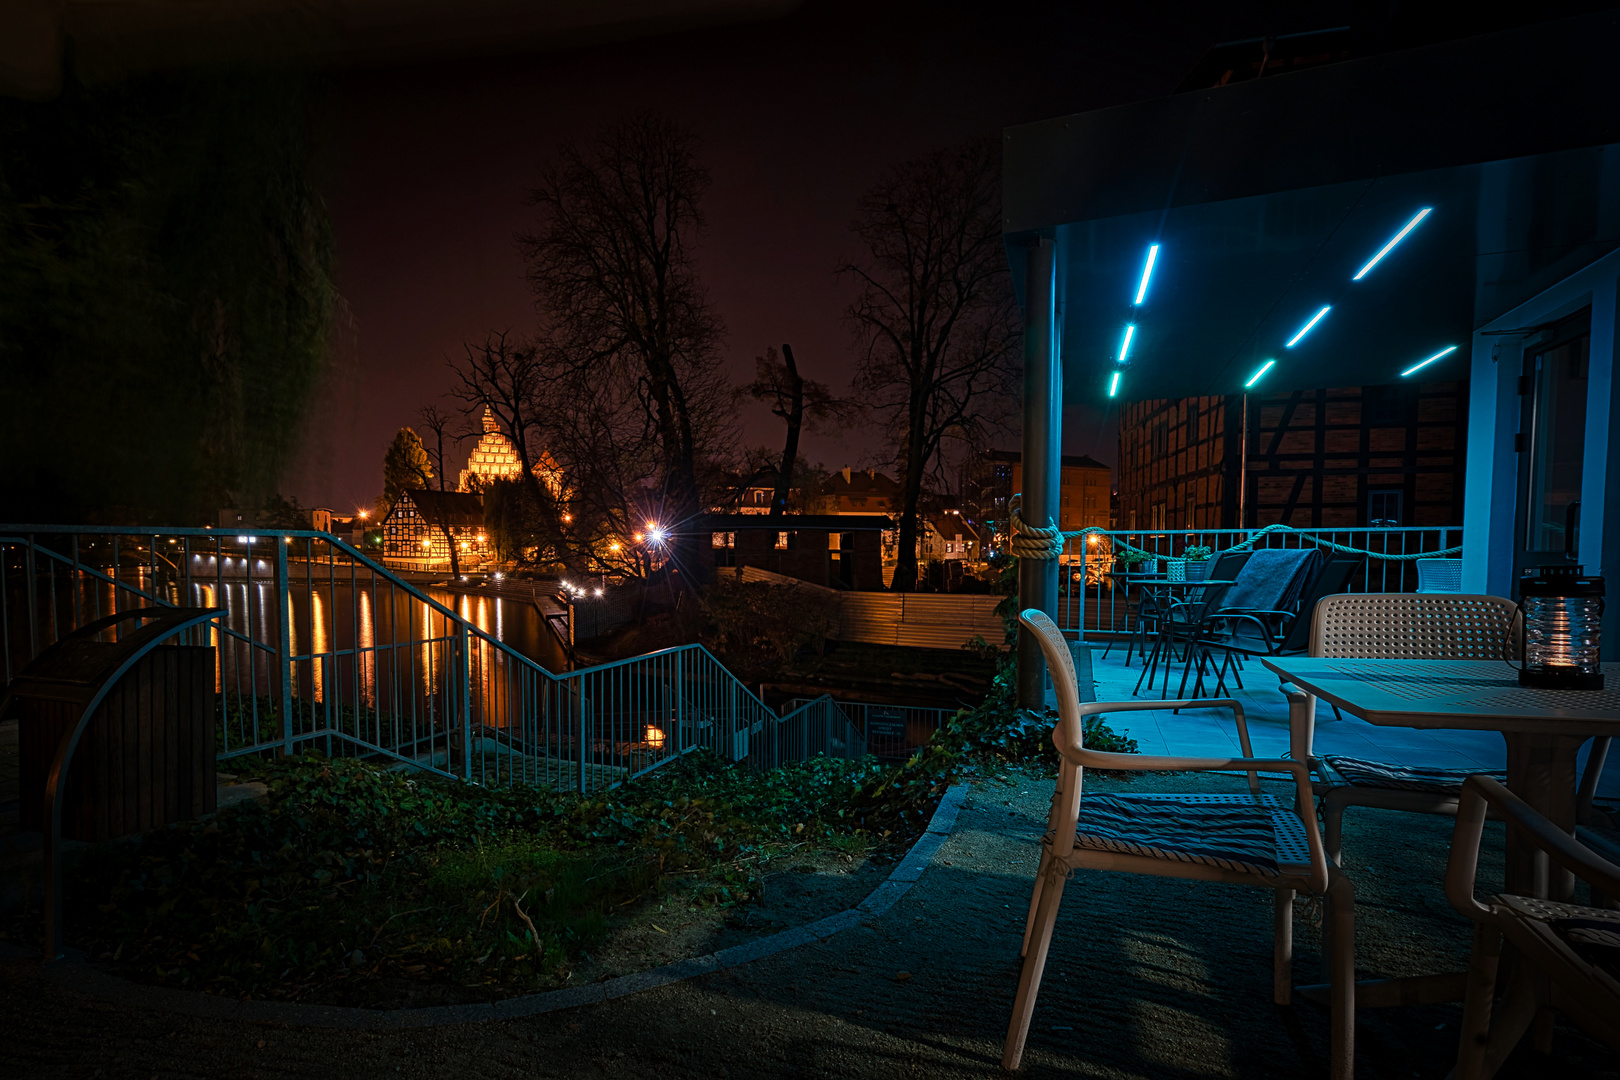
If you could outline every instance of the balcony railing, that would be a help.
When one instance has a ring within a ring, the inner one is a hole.
[[[149,605],[221,608],[221,616],[191,634],[185,643],[215,647],[216,751],[219,759],[317,749],[329,754],[372,756],[484,784],[519,781],[592,792],[652,770],[698,747],[761,769],[820,754],[859,758],[867,752],[859,731],[828,697],[779,717],[700,645],[685,646],[562,674],[554,673],[501,639],[502,628],[463,603],[460,611],[393,575],[333,535],[305,530],[254,530],[250,536],[205,529],[138,530],[94,527],[0,526],[0,653],[7,682],[48,646],[75,628],[117,611]]]
[[[1418,586],[1416,562],[1419,558],[1457,558],[1461,551],[1462,527],[1293,528],[1273,526],[1265,529],[1093,530],[1068,538],[1060,564],[1059,609],[1055,617],[1062,628],[1099,640],[1135,630],[1137,591],[1126,587],[1120,555],[1133,549],[1158,559],[1180,558],[1188,547],[1209,547],[1216,555],[1231,549],[1306,548],[1367,552],[1366,562],[1346,587],[1349,592],[1413,592]]]

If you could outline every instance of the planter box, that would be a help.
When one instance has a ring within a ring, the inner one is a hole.
[[[1213,560],[1187,560],[1185,567],[1185,581],[1201,581],[1207,579]]]

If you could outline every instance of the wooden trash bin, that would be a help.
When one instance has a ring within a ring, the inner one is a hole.
[[[62,822],[65,838],[91,842],[143,832],[214,811],[216,806],[215,716],[215,649],[207,646],[161,646],[151,651],[121,678],[92,716],[68,770]],[[62,738],[81,715],[85,702],[82,684],[63,671],[28,670],[11,687],[19,720],[20,824],[24,830],[44,832],[46,779]],[[96,666],[96,652],[119,649],[115,643],[81,642],[72,659],[83,671]]]

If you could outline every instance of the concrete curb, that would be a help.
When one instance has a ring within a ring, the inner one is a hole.
[[[357,1030],[382,1030],[519,1018],[599,1003],[734,967],[820,940],[885,914],[918,880],[950,833],[970,787],[959,783],[946,791],[925,832],[886,879],[857,907],[760,939],[716,952],[593,984],[479,1004],[388,1010],[320,1006],[257,1000],[244,1001],[196,992],[138,984],[96,968],[78,954],[43,969],[44,977],[65,988],[115,1003],[203,1018],[280,1023]],[[38,952],[0,942],[0,957],[35,957]]]

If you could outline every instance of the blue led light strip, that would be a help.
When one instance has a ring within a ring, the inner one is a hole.
[[[1256,370],[1244,384],[1245,389],[1251,388],[1260,378],[1276,364],[1275,359],[1268,359],[1260,368]]]
[[[1383,258],[1413,229],[1425,219],[1432,211],[1433,207],[1425,207],[1420,210],[1405,226],[1356,273],[1352,280],[1359,281]]]
[[[1122,373],[1116,369],[1113,373],[1110,383],[1108,394],[1110,398],[1116,396]]]
[[[1128,354],[1132,341],[1135,328],[1135,324],[1127,324],[1125,330],[1116,363],[1122,364],[1126,362]]]
[[[1405,377],[1457,350],[1458,346],[1452,345],[1423,360],[1402,372],[1400,376]]]
[[[1331,310],[1331,305],[1325,305],[1286,343],[1285,348],[1292,348],[1312,330]]]
[[[1144,301],[1155,264],[1160,245],[1155,243],[1151,245],[1148,251],[1138,290],[1132,305],[1141,305]]]

